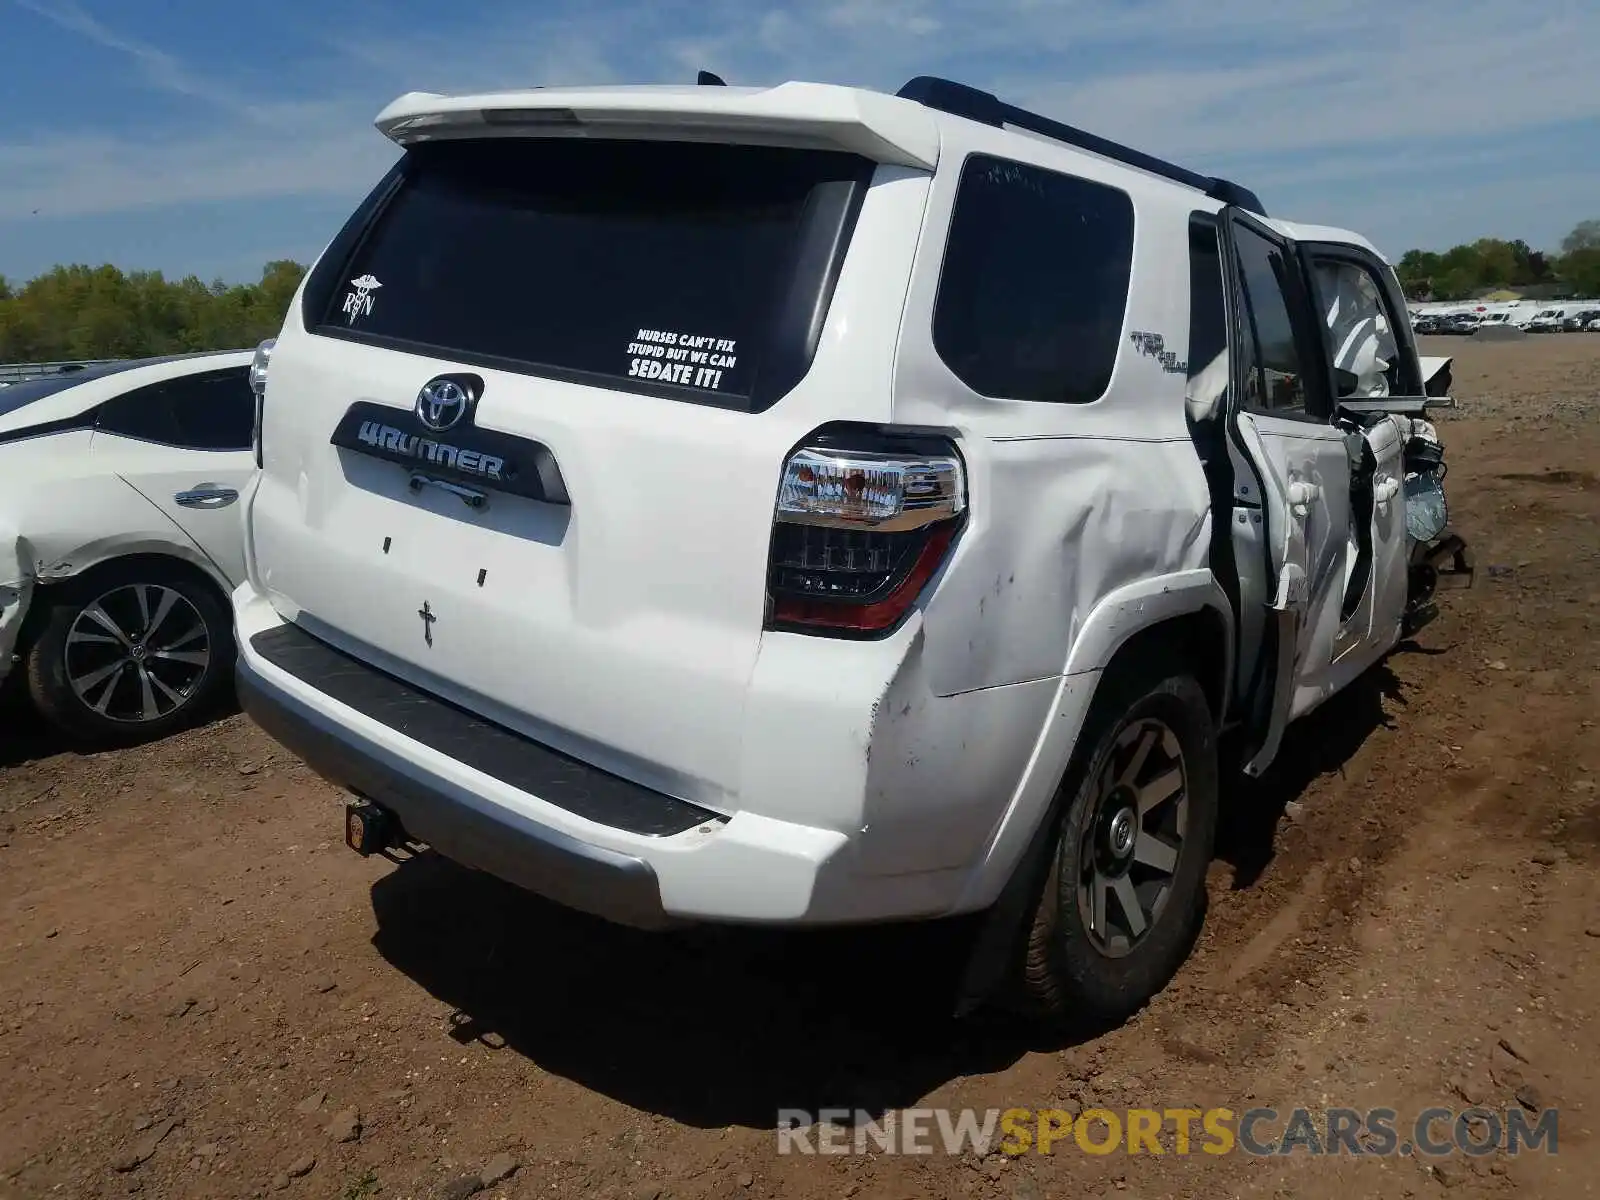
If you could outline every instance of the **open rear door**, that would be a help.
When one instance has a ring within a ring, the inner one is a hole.
[[[1229,447],[1236,483],[1230,520],[1241,572],[1257,575],[1264,605],[1261,653],[1249,723],[1255,743],[1246,764],[1247,773],[1258,776],[1272,763],[1288,722],[1298,715],[1297,685],[1331,655],[1332,633],[1323,614],[1331,598],[1337,608],[1333,575],[1349,526],[1349,456],[1343,433],[1331,424],[1325,350],[1317,326],[1310,285],[1294,244],[1238,208],[1221,213],[1220,228],[1229,302],[1232,379],[1228,409]]]

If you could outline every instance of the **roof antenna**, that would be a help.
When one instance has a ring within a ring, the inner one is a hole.
[[[702,70],[698,72],[697,81],[697,85],[706,86],[726,86],[725,80],[710,71]]]

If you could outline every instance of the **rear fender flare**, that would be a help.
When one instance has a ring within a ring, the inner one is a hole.
[[[1195,570],[1146,580],[1115,590],[1096,605],[1076,636],[1049,724],[1042,731],[1031,766],[995,832],[985,860],[975,872],[956,911],[987,913],[967,960],[957,1003],[957,1013],[969,1012],[1004,988],[1012,956],[1024,932],[1022,922],[1046,869],[1060,809],[1062,785],[1078,758],[1079,744],[1107,674],[1122,669],[1118,658],[1126,651],[1137,656],[1141,647],[1160,649],[1169,635],[1187,633],[1185,619],[1205,614],[1222,633],[1222,647],[1203,647],[1200,661],[1216,664],[1211,679],[1199,679],[1219,716],[1225,709],[1232,682],[1235,629],[1229,601],[1209,570]]]
[[[1105,676],[1137,637],[1140,645],[1159,645],[1165,630],[1185,635],[1184,618],[1205,615],[1222,630],[1222,646],[1200,646],[1199,662],[1215,664],[1210,677],[1198,679],[1220,718],[1232,685],[1234,626],[1227,598],[1209,570],[1191,570],[1143,580],[1115,590],[1097,604],[1077,635],[1050,716],[1036,743],[1033,758],[999,823],[957,909],[968,912],[990,906],[1027,861],[1030,850],[1050,824],[1059,787],[1075,759],[1078,745]]]
[[[1232,686],[1236,633],[1230,601],[1209,569],[1197,569],[1141,580],[1113,591],[1094,606],[1073,642],[1064,673],[1069,676],[1108,669],[1117,655],[1133,638],[1163,624],[1202,613],[1213,614],[1222,633],[1221,647],[1204,647],[1199,661],[1214,664],[1209,677],[1198,680],[1213,701],[1219,722]]]

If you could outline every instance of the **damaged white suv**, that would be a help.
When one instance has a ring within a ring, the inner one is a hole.
[[[1239,726],[1255,773],[1271,762],[1283,730],[1385,655],[1426,611],[1439,572],[1470,572],[1461,541],[1444,531],[1439,442],[1421,416],[1430,401],[1393,271],[1356,235],[1268,220],[1255,196],[940,80],[921,78],[894,96],[814,84],[537,90],[458,97],[404,95],[377,122],[406,152],[317,262],[273,347],[259,421],[262,470],[246,505],[248,582],[234,594],[242,701],[262,726],[353,793],[346,837],[362,852],[421,844],[572,906],[641,927],[691,921],[818,925],[988,913],[967,977],[970,998],[1010,981],[1049,1011],[1116,1019],[1160,989],[1182,963],[1199,921],[1218,805],[1218,733]]]

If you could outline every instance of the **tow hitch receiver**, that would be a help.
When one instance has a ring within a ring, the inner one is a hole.
[[[394,838],[393,822],[381,808],[365,800],[354,800],[346,806],[345,839],[349,847],[363,857],[386,852]]]

